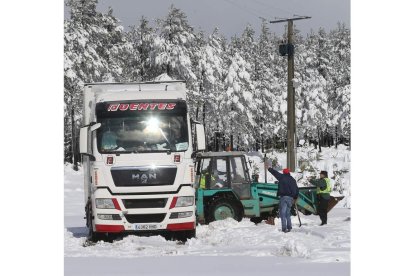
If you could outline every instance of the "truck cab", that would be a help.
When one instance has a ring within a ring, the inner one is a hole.
[[[185,82],[177,81],[166,82],[130,83],[102,83],[85,85],[84,94],[83,126],[80,135],[80,151],[83,157],[85,201],[86,223],[92,240],[104,239],[112,234],[149,234],[158,233],[184,240],[195,236],[194,166],[192,156],[194,149],[203,150],[205,146],[204,129],[201,125],[195,123],[194,128],[197,135],[193,142],[192,130],[186,96]]]

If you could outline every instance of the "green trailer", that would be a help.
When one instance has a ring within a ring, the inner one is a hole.
[[[208,152],[196,154],[196,210],[198,222],[207,224],[213,221],[224,219],[230,217],[240,222],[243,217],[249,217],[253,222],[258,223],[271,217],[278,217],[278,212],[279,198],[277,197],[278,183],[264,183],[252,182],[249,172],[245,156],[243,152]],[[299,197],[297,201],[297,209],[305,215],[318,214],[316,195],[316,187],[301,187],[299,190]],[[331,197],[328,209],[329,212],[343,197]],[[292,207],[292,214],[296,214]]]

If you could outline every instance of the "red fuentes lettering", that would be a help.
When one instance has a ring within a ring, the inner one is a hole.
[[[150,109],[152,110],[156,110],[154,109],[159,105],[156,103],[151,103],[150,105]]]
[[[138,104],[136,103],[131,103],[130,106],[130,110],[133,110],[131,111],[137,110],[138,106]]]
[[[144,110],[148,110],[148,108],[151,110],[157,110],[155,109],[162,110],[172,110],[176,107],[176,103],[132,103],[128,104],[126,103],[122,103],[120,104],[112,104],[108,105],[108,107],[107,111],[113,112],[114,111],[126,111],[128,110],[133,111],[137,110],[139,111]]]
[[[148,103],[140,103],[138,107],[138,110],[147,110],[149,105]]]
[[[117,110],[119,106],[119,104],[110,104],[108,108],[108,111],[117,111]]]
[[[166,109],[169,110],[173,110],[175,108],[176,104],[177,103],[168,103]]]
[[[124,111],[128,110],[129,104],[120,104],[119,109],[120,111]]]
[[[161,110],[165,110],[165,109],[167,105],[166,103],[159,103],[158,105],[158,109]]]

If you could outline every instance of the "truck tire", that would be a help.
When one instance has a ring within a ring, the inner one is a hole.
[[[107,238],[105,234],[103,233],[101,233],[95,232],[90,229],[89,231],[88,240],[92,241],[93,242],[97,242],[101,240],[103,241],[107,241]]]
[[[241,221],[243,216],[243,209],[238,202],[233,199],[221,197],[212,200],[209,204],[207,214],[207,223],[228,218],[230,217],[238,221]]]
[[[196,237],[196,229],[192,230],[189,230],[176,232],[175,235],[174,239],[178,240],[184,243],[188,240]]]
[[[94,232],[93,230],[92,219],[93,221],[92,214],[92,208],[90,203],[89,203],[86,210],[86,217],[87,219],[86,224],[88,228],[88,235],[87,239],[92,242],[99,242],[97,241],[102,240],[106,241],[106,235],[103,233]]]

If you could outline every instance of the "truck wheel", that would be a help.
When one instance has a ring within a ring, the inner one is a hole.
[[[96,232],[93,231],[92,220],[92,208],[90,204],[88,204],[88,207],[86,213],[87,222],[86,222],[88,229],[88,235],[87,239],[93,242],[96,242],[100,240],[106,240],[106,238],[105,234]]]
[[[174,239],[177,240],[178,240],[184,243],[188,240],[196,237],[196,230],[194,229],[195,230],[178,231],[174,233]]]
[[[89,230],[89,234],[88,239],[93,242],[97,242],[101,240],[106,241],[107,241],[107,238],[104,233],[99,233]]]
[[[210,202],[208,209],[207,216],[207,221],[208,223],[219,220],[222,220],[230,217],[238,221],[241,221],[243,216],[243,210],[235,200],[226,198],[217,198]]]

